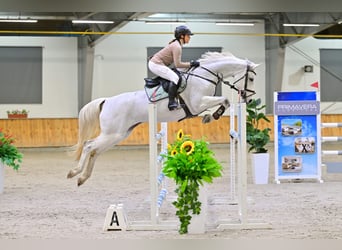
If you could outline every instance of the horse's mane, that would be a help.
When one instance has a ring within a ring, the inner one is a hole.
[[[236,59],[240,59],[236,57],[230,52],[221,52],[223,53],[215,52],[209,52],[211,51],[204,53],[199,60],[202,62],[208,61],[211,60],[226,60],[227,58]]]

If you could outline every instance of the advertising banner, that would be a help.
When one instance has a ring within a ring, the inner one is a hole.
[[[321,180],[321,162],[320,153],[321,149],[320,128],[320,111],[319,92],[313,91],[314,92],[304,91],[302,92],[276,92],[274,95],[274,126],[275,160],[275,181],[280,184],[280,179],[301,179],[308,178]]]

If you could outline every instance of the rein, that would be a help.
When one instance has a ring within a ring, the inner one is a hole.
[[[251,70],[248,64],[247,68],[246,73],[238,79],[233,82],[232,84],[228,81],[224,81],[223,78],[223,74],[221,73],[215,73],[209,69],[205,67],[201,66],[200,67],[208,72],[217,78],[217,81],[212,80],[207,78],[193,73],[187,72],[183,74],[187,74],[186,81],[188,80],[189,76],[192,76],[200,78],[209,82],[215,85],[216,89],[220,83],[222,83],[229,86],[230,88],[235,90],[245,99],[248,97],[252,96],[257,93],[253,90],[247,88],[248,78],[248,73],[251,72],[255,75],[256,75],[255,71]],[[236,86],[236,85],[241,79],[245,78],[244,88],[243,90],[239,90]],[[246,94],[249,93],[249,95]]]
[[[210,70],[202,66],[199,67],[205,70],[214,76],[218,79],[216,83],[215,81],[199,75],[195,74],[191,72],[191,74],[188,70],[186,73],[183,74],[187,74],[186,81],[189,77],[190,76],[194,76],[200,78],[209,82],[215,85],[216,87],[219,83],[224,82],[223,79],[223,75],[218,73],[217,74]]]
[[[256,94],[256,92],[255,91],[248,88],[247,89],[248,77],[248,73],[251,72],[255,75],[256,75],[255,71],[251,70],[248,66],[246,72],[246,73],[238,79],[233,82],[232,84],[228,81],[224,81],[222,82],[230,87],[230,88],[235,90],[245,99]],[[237,83],[244,78],[245,80],[244,85],[244,89],[242,90],[238,90],[240,89],[236,88],[236,83]],[[249,95],[246,94],[249,93]]]

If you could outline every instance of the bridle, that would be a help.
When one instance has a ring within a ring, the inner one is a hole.
[[[248,88],[248,83],[249,77],[248,73],[251,72],[255,75],[256,75],[255,71],[251,69],[249,65],[248,64],[246,71],[246,73],[238,79],[233,82],[232,84],[227,81],[223,81],[223,83],[229,86],[231,87],[229,88],[236,90],[242,98],[246,100],[247,98],[252,96],[256,94],[256,92],[255,91]],[[236,83],[243,79],[244,77],[244,86],[243,90],[238,90],[240,89],[236,88]]]
[[[238,92],[239,95],[244,99],[245,99],[252,96],[256,94],[256,92],[255,91],[248,88],[248,82],[249,78],[248,73],[251,72],[255,75],[256,75],[255,71],[251,69],[250,65],[247,65],[246,73],[232,83],[223,79],[223,74],[221,73],[216,73],[207,68],[203,66],[199,67],[205,70],[217,78],[217,81],[195,74],[192,72],[187,71],[186,74],[187,74],[186,81],[188,80],[189,76],[194,76],[205,80],[215,85],[215,93],[217,86],[221,83],[227,85],[232,89],[233,89]],[[242,80],[243,79],[245,80],[244,85],[244,89],[242,90],[238,89],[236,86],[237,83]],[[193,70],[195,68],[193,68],[189,70]]]

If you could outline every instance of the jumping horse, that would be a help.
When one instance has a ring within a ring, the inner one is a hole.
[[[219,83],[229,85],[232,89],[236,90],[242,101],[249,102],[254,92],[254,81],[255,69],[258,65],[246,59],[241,59],[236,57],[229,53],[207,52],[199,60],[201,66],[182,71],[179,71],[183,81],[186,82],[186,87],[178,95],[182,108],[171,111],[168,110],[168,98],[156,101],[158,122],[165,122],[176,121],[197,116],[210,109],[215,107],[219,108],[212,114],[205,114],[201,122],[208,123],[215,119],[218,119],[230,105],[227,97],[219,96],[215,96],[216,89]],[[91,175],[96,160],[98,156],[123,140],[128,137],[136,126],[140,124],[148,121],[148,106],[151,100],[143,89],[139,91],[129,92],[106,98],[99,98],[92,101],[85,105],[79,112],[79,129],[78,142],[75,146],[75,154],[79,164],[68,172],[67,178],[71,178],[81,173],[77,182],[78,186],[82,185]],[[233,78],[233,84],[226,80],[224,80],[229,78]]]

